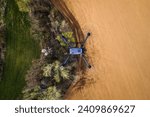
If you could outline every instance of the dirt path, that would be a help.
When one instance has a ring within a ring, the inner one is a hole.
[[[81,85],[82,90],[78,90],[78,87],[72,88],[68,94],[67,99],[150,99],[150,37],[150,0],[118,0],[120,1],[112,0],[64,0],[70,10],[76,18],[80,25],[84,33],[88,32],[88,31],[92,32],[92,36],[87,44],[88,54],[90,60],[89,62],[93,65],[92,69],[86,71],[85,78],[94,79],[95,83],[86,82],[84,89]]]

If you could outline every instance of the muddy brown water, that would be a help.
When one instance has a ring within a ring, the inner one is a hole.
[[[64,0],[67,6],[72,13],[75,17],[81,27],[84,34],[89,31],[92,32],[92,35],[88,41],[86,47],[88,51],[89,61],[92,65],[92,69],[87,69],[83,78],[88,79],[81,82],[76,86],[70,89],[67,94],[66,99],[150,99],[150,12],[150,1],[148,0],[100,0]]]

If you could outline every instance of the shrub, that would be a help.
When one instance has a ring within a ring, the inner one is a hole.
[[[58,83],[62,80],[60,79],[65,79],[63,80],[68,79],[69,79],[69,70],[66,68],[62,66],[61,65],[59,61],[55,61],[55,62],[51,64],[47,64],[43,69],[43,76],[46,77],[50,77],[54,79],[55,81],[56,82]]]
[[[57,90],[55,86],[48,87],[46,90],[42,91],[39,86],[37,86],[32,89],[27,89],[23,90],[22,94],[23,92],[23,99],[26,100],[57,100],[61,98],[61,94],[60,90]]]
[[[51,64],[49,64],[43,68],[43,76],[47,77],[51,77],[51,72],[53,65]]]
[[[61,94],[59,89],[58,91],[55,86],[53,86],[46,89],[46,90],[42,92],[42,94],[39,98],[39,99],[44,100],[57,100],[61,98]]]
[[[75,38],[73,36],[73,32],[63,32],[62,35],[63,36],[66,38],[69,43],[75,43]],[[67,46],[61,38],[61,36],[59,34],[56,38],[59,42],[61,46]]]
[[[32,89],[28,89],[28,88],[23,90],[22,92],[23,94],[23,99],[26,100],[30,100],[33,99],[31,100],[35,99],[39,99],[37,98],[41,95],[40,92],[40,87],[38,86],[36,86]]]
[[[24,12],[29,12],[30,11],[29,8],[28,4],[30,0],[16,0],[17,6],[18,4],[19,11]]]

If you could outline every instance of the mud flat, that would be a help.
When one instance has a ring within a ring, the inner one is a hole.
[[[93,79],[95,83],[86,82],[85,86],[80,88],[76,87],[72,88],[67,94],[66,99],[150,99],[150,37],[150,4],[150,0],[141,0],[143,1],[135,0],[134,1],[128,0],[122,0],[118,1],[112,0],[64,0],[66,4],[69,9],[73,14],[81,27],[82,31],[85,33],[89,31],[92,32],[92,36],[88,41],[86,47],[88,51],[89,61],[92,65],[92,69],[87,70],[84,77],[88,79]]]

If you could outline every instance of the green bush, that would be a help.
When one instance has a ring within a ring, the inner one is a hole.
[[[63,32],[62,35],[63,36],[66,38],[69,43],[75,43],[75,38],[73,36],[73,32]],[[67,46],[61,38],[61,36],[59,34],[56,38],[59,42],[61,46]]]
[[[47,64],[43,69],[43,76],[46,77],[50,77],[54,79],[55,81],[55,82],[59,83],[61,80],[62,79],[69,79],[69,71],[66,67],[65,69],[63,66],[62,67],[59,61],[55,61],[55,62],[51,64]]]
[[[19,11],[24,12],[29,12],[30,11],[29,8],[28,4],[30,0],[16,0],[17,6],[18,4]]]
[[[58,91],[55,86],[51,86],[53,87],[50,87],[44,91],[40,97],[39,98],[39,99],[44,100],[57,100],[61,98],[61,94],[59,89]]]
[[[43,69],[43,76],[48,77],[52,76],[51,75],[51,71],[53,66],[52,64],[50,64],[46,65]]]
[[[61,98],[61,94],[60,90],[57,90],[55,86],[48,87],[46,90],[42,91],[41,90],[39,86],[37,86],[32,89],[26,89],[22,92],[23,94],[23,99],[26,100],[57,100]]]
[[[23,95],[23,99],[26,100],[32,100],[30,99],[34,100],[32,99],[38,99],[38,98],[40,95],[40,87],[38,86],[36,86],[32,89],[25,89],[22,91]]]

